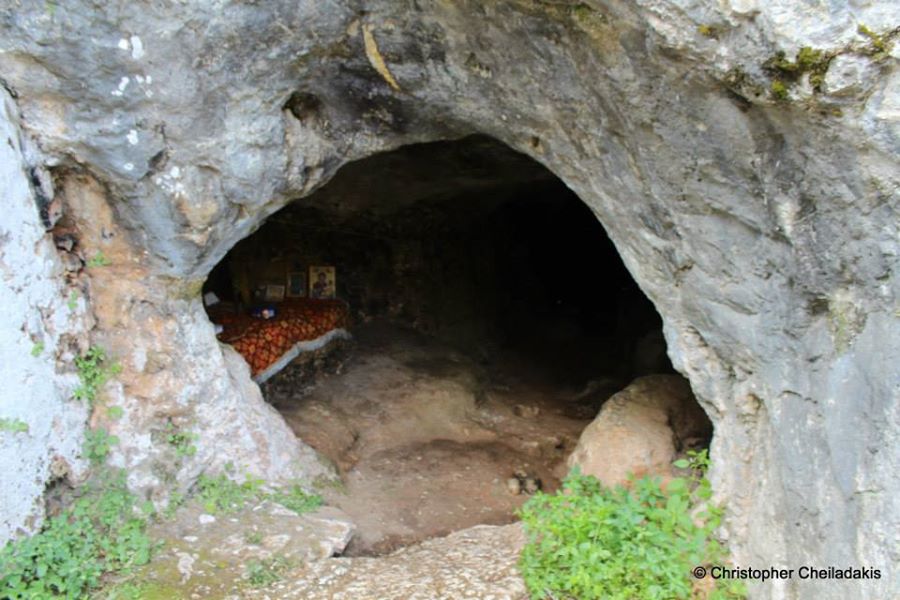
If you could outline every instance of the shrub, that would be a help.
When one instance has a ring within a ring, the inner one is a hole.
[[[710,484],[698,468],[692,478],[674,478],[663,490],[658,479],[645,478],[632,481],[631,487],[606,488],[593,477],[574,472],[564,480],[562,492],[552,495],[538,493],[523,506],[520,513],[529,540],[520,557],[520,569],[533,599],[671,600],[691,597],[695,593],[691,571],[696,566],[722,563],[726,554],[713,535],[720,523],[721,510],[715,507],[693,509],[710,499]],[[745,591],[739,581],[719,582],[706,598],[713,599],[742,598]],[[693,466],[704,467],[707,460],[705,452],[694,457]]]

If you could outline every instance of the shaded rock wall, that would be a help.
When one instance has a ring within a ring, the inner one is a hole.
[[[201,280],[230,247],[290,199],[310,194],[346,162],[409,143],[484,133],[536,158],[566,182],[597,214],[639,284],[663,316],[672,362],[686,376],[716,426],[713,475],[718,495],[729,504],[728,528],[738,564],[865,565],[882,568],[885,578],[853,589],[856,597],[879,598],[895,595],[900,509],[897,502],[900,330],[897,302],[900,77],[891,36],[900,19],[893,3],[693,2],[650,0],[627,2],[381,0],[374,2],[222,2],[206,5],[166,5],[27,2],[1,10],[0,77],[17,96],[23,127],[40,142],[47,165],[81,169],[102,184],[104,201],[151,284],[112,292],[109,303],[145,307],[159,321],[155,332],[126,310],[115,330],[101,322],[96,335],[107,338],[126,367],[121,380],[137,378],[143,344],[128,343],[135,332],[167,357],[163,368],[190,375],[193,394],[182,394],[183,417],[205,429],[218,426],[207,408],[247,383],[240,373],[231,385],[223,361],[201,358],[216,346],[195,298]],[[790,61],[802,45],[838,53],[816,92],[807,72],[788,76],[770,61],[780,49]],[[756,597],[845,598],[848,592],[834,583],[794,581],[758,587]],[[178,377],[163,376],[140,400],[140,407],[163,405],[184,389]],[[138,473],[148,470],[147,457],[128,436],[116,459]],[[878,50],[857,24],[887,35]],[[133,439],[150,445],[142,419]],[[197,464],[181,470],[182,482],[200,469]]]

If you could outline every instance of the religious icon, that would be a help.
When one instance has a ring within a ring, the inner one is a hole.
[[[307,280],[306,273],[301,271],[287,273],[287,297],[304,297],[307,293]]]
[[[285,285],[274,285],[270,284],[265,286],[264,300],[268,302],[274,301],[279,302],[283,300],[285,295]]]
[[[335,276],[335,267],[331,266],[310,266],[309,272],[310,298],[325,299],[335,298],[336,293]]]

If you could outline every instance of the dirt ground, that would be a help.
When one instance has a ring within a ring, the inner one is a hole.
[[[480,524],[504,524],[515,520],[515,511],[530,496],[509,490],[513,477],[537,479],[545,491],[558,488],[564,461],[596,411],[597,385],[586,391],[566,387],[531,365],[510,357],[490,365],[480,364],[431,338],[384,324],[369,324],[357,330],[355,342],[327,355],[288,368],[263,388],[268,400],[280,410],[297,435],[333,462],[340,472],[344,484],[324,491],[326,502],[347,512],[359,527],[346,555],[382,554],[408,544]]]

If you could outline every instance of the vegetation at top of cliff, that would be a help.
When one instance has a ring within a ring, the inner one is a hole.
[[[83,488],[80,496],[69,507],[47,520],[39,533],[7,544],[0,552],[0,597],[14,600],[57,597],[80,598],[99,587],[105,574],[124,571],[148,562],[154,546],[146,532],[148,514],[137,511],[137,500],[126,488],[124,471],[105,471],[102,476]]]
[[[708,461],[705,451],[693,455],[691,461],[678,461],[676,467],[693,467],[691,477],[673,479],[664,487],[657,478],[634,479],[629,487],[606,488],[593,477],[574,472],[565,479],[561,492],[551,495],[539,492],[522,507],[520,513],[528,538],[519,565],[531,597],[535,599],[571,599],[588,600],[701,598],[722,600],[744,598],[745,592],[742,582],[718,580],[710,587],[711,579],[694,580],[691,571],[697,567],[724,563],[727,554],[713,534],[721,522],[722,509],[711,504],[711,486],[704,474]]]

